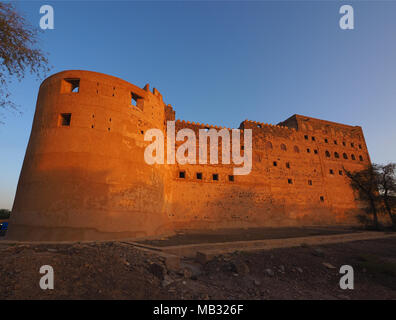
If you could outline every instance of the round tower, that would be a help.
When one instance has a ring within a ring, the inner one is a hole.
[[[18,185],[10,223],[8,238],[23,240],[76,240],[122,238],[152,235],[164,232],[169,228],[167,217],[163,212],[164,201],[164,167],[147,165],[144,160],[144,148],[149,143],[144,141],[144,134],[148,129],[155,128],[164,129],[165,113],[166,107],[159,92],[154,89],[153,93],[149,91],[148,85],[143,89],[118,78],[94,72],[74,70],[57,73],[44,80],[40,87],[32,129]]]

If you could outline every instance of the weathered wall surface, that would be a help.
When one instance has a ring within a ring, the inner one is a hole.
[[[253,129],[253,168],[251,174],[244,176],[233,176],[233,165],[147,165],[144,160],[144,149],[150,143],[144,141],[144,133],[151,128],[166,129],[166,120],[175,120],[174,110],[163,102],[161,94],[156,90],[142,89],[117,78],[89,71],[66,71],[54,75],[45,80],[40,87],[32,130],[16,194],[9,231],[9,238],[49,240],[119,238],[153,235],[180,228],[209,228],[255,226],[273,226],[354,223],[354,214],[359,210],[347,178],[342,174],[342,169],[359,170],[370,163],[369,157],[362,130],[356,126],[348,126],[297,115],[276,126],[250,121],[241,122],[240,129]],[[206,125],[176,121],[176,130],[191,128],[197,132]],[[213,174],[218,174],[218,180],[213,180]],[[73,92],[74,87],[78,87],[78,92]],[[181,178],[180,171],[186,172]]]

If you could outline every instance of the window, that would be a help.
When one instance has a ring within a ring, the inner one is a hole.
[[[131,105],[134,106],[143,111],[142,103],[140,103],[142,99],[141,97],[132,92],[131,93]]]
[[[316,149],[314,149],[314,154],[318,154],[318,150]]]
[[[328,157],[330,157],[330,152],[326,150],[325,152],[325,156]]]
[[[218,181],[219,177],[218,174],[214,174],[213,173],[212,178],[214,181]]]
[[[362,145],[360,144],[358,145],[359,149],[362,149]]]
[[[307,153],[310,153],[310,148],[307,148]]]
[[[295,153],[299,153],[299,149],[298,146],[294,146],[294,151]]]
[[[185,171],[179,171],[179,178],[184,179],[185,179],[186,175]]]
[[[352,160],[356,160],[354,153],[353,155],[352,153],[351,158]]]
[[[336,139],[335,141],[334,139],[334,144],[337,145],[338,144]]]
[[[335,158],[339,158],[339,154],[336,152],[334,152],[334,156]]]
[[[315,141],[316,140],[314,136],[312,136],[312,141]]]
[[[343,153],[343,157],[344,159],[348,159],[348,157],[346,153]]]
[[[234,176],[233,175],[229,175],[228,178],[230,182],[234,182]]]
[[[64,93],[78,93],[79,91],[80,83],[80,79],[64,79],[61,86],[61,92]]]
[[[341,170],[339,170],[339,175],[343,176],[341,175],[343,175],[343,171]]]
[[[308,185],[312,185],[312,180],[308,180]]]
[[[59,115],[58,124],[58,126],[63,126],[61,127],[70,126],[71,120],[71,113],[64,113]]]
[[[322,196],[320,196],[320,201],[323,202],[324,202],[324,197]]]
[[[273,149],[272,143],[269,141],[267,141],[265,145],[265,148],[269,150],[269,149]]]
[[[325,143],[328,143],[328,139],[326,137],[324,140]]]
[[[305,140],[308,140],[308,135],[304,135]]]
[[[343,146],[346,146],[346,144],[344,140],[342,143]]]
[[[292,179],[288,179],[288,184],[292,184],[293,183]]]
[[[285,144],[281,144],[281,150],[286,151],[287,149],[286,145]]]
[[[275,161],[273,161],[273,166],[277,167],[275,166],[277,166],[277,162]]]
[[[199,172],[197,174],[196,172],[196,177],[198,180],[202,180],[202,174],[203,173]]]
[[[363,158],[360,154],[359,156],[359,160],[362,161],[363,161]]]
[[[352,146],[350,147],[354,147],[354,143],[349,144]]]
[[[286,162],[286,168],[290,168],[290,163],[288,162]]]
[[[333,175],[334,173],[333,169],[331,169],[330,168],[329,173]]]

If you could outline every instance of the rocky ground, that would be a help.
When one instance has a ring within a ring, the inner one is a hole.
[[[16,245],[0,244],[0,299],[396,299],[396,241],[392,239],[380,239],[310,247],[305,245],[297,248],[278,249],[251,253],[236,253],[220,256],[202,265],[192,260],[182,260],[180,269],[175,271],[168,270],[162,258],[151,252],[142,250],[121,242],[58,244],[28,244]],[[339,285],[339,267],[346,264],[353,266],[355,275],[355,290],[340,290]],[[42,265],[52,265],[55,275],[55,290],[41,290],[39,286],[40,275],[39,270]]]

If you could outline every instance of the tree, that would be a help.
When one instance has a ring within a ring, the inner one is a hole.
[[[376,171],[374,167],[370,165],[366,169],[359,171],[352,172],[343,168],[346,175],[350,180],[351,187],[358,192],[359,200],[366,202],[370,205],[367,209],[367,213],[372,214],[373,218],[373,225],[374,229],[379,229],[378,216],[378,207],[377,207],[379,200],[378,190],[377,177]]]
[[[390,219],[392,223],[393,228],[396,229],[396,214],[394,211],[396,207],[396,163],[390,163],[386,165],[374,165],[374,169],[376,173],[377,177],[377,182],[378,186],[379,196],[382,201],[384,208]]]
[[[22,15],[17,12],[15,6],[10,3],[4,3],[0,2],[0,115],[3,116],[5,110],[8,109],[19,111],[19,107],[10,100],[10,93],[7,86],[13,77],[20,81],[24,78],[27,71],[39,78],[46,75],[49,70],[48,61],[43,52],[37,47],[38,41],[38,30],[30,25]]]

